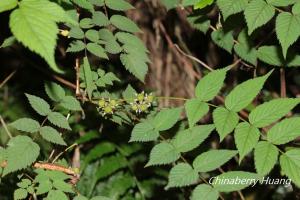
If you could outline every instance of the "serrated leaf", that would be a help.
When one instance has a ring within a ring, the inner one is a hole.
[[[146,49],[145,45],[142,40],[138,37],[130,33],[123,32],[119,32],[115,34],[115,35],[118,40],[119,41],[123,44],[125,44],[135,47],[141,51],[146,52],[148,52],[147,47]]]
[[[197,0],[199,1],[195,4],[194,5],[194,9],[202,9],[214,3],[214,0],[199,0],[201,1]]]
[[[75,111],[79,111],[82,110],[80,103],[75,97],[71,96],[65,96],[61,101],[60,105],[65,108],[69,110]]]
[[[137,91],[129,84],[126,88],[124,92],[122,93],[122,97],[128,102],[130,102],[134,100],[136,96],[135,96],[137,93]]]
[[[234,47],[235,53],[244,60],[250,63],[255,66],[257,65],[257,51],[255,47],[253,46],[252,41],[248,35],[247,34],[246,29],[245,29],[239,34],[238,38],[238,42],[240,43],[235,44]]]
[[[40,124],[35,120],[28,118],[21,118],[17,120],[10,124],[10,126],[11,126],[16,129],[20,131],[28,132],[30,133],[34,133],[38,131],[40,127]]]
[[[198,99],[202,101],[209,101],[211,100],[218,94],[222,87],[223,86],[226,75],[226,73],[228,70],[228,68],[225,68],[221,69],[215,70],[209,73],[201,79],[200,80],[197,85],[195,91],[195,95],[197,98]]]
[[[237,112],[248,106],[258,94],[259,93],[268,77],[270,76],[273,71],[270,71],[270,72],[263,76],[256,78],[251,79],[244,82],[238,85],[226,96],[225,101],[225,107],[230,110]]]
[[[66,118],[67,117],[64,117],[61,113],[55,112],[51,112],[48,116],[48,120],[53,124],[61,128],[68,129],[66,130],[71,130],[71,127],[70,127],[68,122]]]
[[[254,0],[250,2],[246,8],[244,13],[248,28],[248,33],[249,35],[256,29],[261,26],[265,24],[272,19],[275,14],[275,8],[271,5],[267,4],[264,0]]]
[[[110,42],[116,40],[116,39],[112,32],[109,30],[105,28],[103,28],[99,30],[99,33],[100,39],[106,41],[106,42]]]
[[[104,48],[100,45],[96,43],[88,43],[86,47],[89,52],[96,56],[101,58],[108,59],[108,57],[106,53],[105,52]]]
[[[38,187],[36,187],[36,194],[39,195],[47,193],[52,189],[52,182],[48,179],[46,179],[39,183]]]
[[[46,101],[39,97],[33,95],[27,94],[25,94],[32,108],[39,114],[43,116],[47,116],[51,111],[50,106]]]
[[[277,16],[275,29],[276,31],[277,37],[282,47],[283,54],[284,58],[286,58],[288,49],[298,38],[300,35],[300,16],[291,14],[291,13],[286,12],[282,12]]]
[[[198,178],[198,173],[194,170],[193,169],[189,164],[185,163],[180,163],[176,165],[170,170],[168,181],[166,188],[167,189],[174,187],[181,187],[190,185],[196,183],[199,177]]]
[[[61,180],[54,180],[53,183],[53,187],[57,189],[58,190],[69,193],[74,193],[73,188],[72,190],[72,185],[65,182]]]
[[[265,175],[269,173],[274,166],[276,164],[279,152],[278,151],[276,147],[270,143],[265,141],[260,141],[256,146],[254,152],[255,167],[258,174],[263,175]]]
[[[62,200],[69,200],[66,194],[63,192],[59,190],[50,190],[46,198],[44,199],[47,200],[59,200],[57,199]]]
[[[71,38],[79,39],[83,39],[84,37],[84,33],[82,29],[78,26],[72,26],[70,30],[69,35]]]
[[[26,168],[34,162],[35,162],[39,155],[40,148],[37,144],[33,142],[31,138],[27,136],[23,136],[19,135],[10,139],[7,145],[8,146],[6,150],[7,156],[7,165],[4,169],[3,172],[3,176],[4,176],[12,172]]]
[[[276,6],[281,7],[290,5],[295,3],[296,2],[298,1],[296,0],[266,0],[268,3],[274,6]]]
[[[159,132],[155,129],[154,125],[150,124],[152,123],[148,121],[144,121],[136,125],[135,126],[132,131],[130,141],[128,142],[142,142],[155,141],[159,136]]]
[[[191,127],[193,127],[202,117],[208,113],[209,109],[209,107],[207,103],[200,101],[202,100],[196,99],[188,99],[190,100],[186,101],[185,106],[186,113],[188,120],[190,128]]]
[[[300,176],[299,172],[300,168],[300,149],[293,149],[286,152],[280,156],[280,165],[282,170],[285,175],[289,178],[299,187],[300,187]]]
[[[233,150],[225,150],[219,149],[221,150],[211,150],[203,153],[199,155],[194,159],[193,164],[193,168],[198,172],[207,172],[212,171],[220,167],[230,160],[231,159],[237,154],[237,151]]]
[[[217,0],[217,4],[221,11],[223,15],[225,21],[230,15],[236,14],[243,11],[246,7],[248,3],[248,1],[246,0]]]
[[[148,68],[147,64],[142,60],[138,58],[131,54],[124,54],[124,53],[120,55],[120,59],[122,63],[129,72],[130,72],[141,81],[144,82],[145,76],[147,74]]]
[[[219,29],[217,30],[212,32],[211,37],[214,43],[221,48],[222,48],[228,52],[231,53],[234,43],[234,39],[232,33],[232,31],[226,32],[225,33],[223,29]]]
[[[113,0],[105,0],[105,2],[106,6],[113,10],[122,11],[128,10],[131,9],[135,8],[131,5],[131,4],[124,0],[117,0],[119,1]]]
[[[87,57],[84,57],[83,62],[83,67],[84,77],[87,93],[90,100],[92,98],[93,88],[94,88],[93,86],[93,82],[92,73],[89,62]]]
[[[154,118],[153,120],[153,124],[158,131],[164,131],[169,129],[175,125],[179,119],[180,117],[181,111],[182,113],[182,109],[180,106],[179,108],[175,108],[165,109],[161,110]]]
[[[45,89],[46,93],[50,99],[56,102],[58,102],[65,97],[65,92],[63,88],[59,85],[53,82],[46,82],[45,85]]]
[[[274,122],[290,112],[294,107],[300,103],[300,99],[284,98],[278,98],[280,99],[275,99],[265,103],[258,106],[250,113],[249,118],[249,122],[254,126],[259,128],[264,127]]]
[[[191,26],[197,30],[198,30],[204,33],[205,35],[209,29],[211,24],[209,19],[205,16],[189,16],[188,15],[187,20],[191,25]]]
[[[246,122],[241,122],[236,128],[234,134],[235,143],[237,148],[239,152],[240,157],[239,158],[239,162],[241,162],[245,155],[246,155],[255,147],[258,142],[260,135],[260,131],[255,127]]]
[[[66,52],[73,52],[71,53],[79,52],[84,50],[86,46],[85,47],[85,43],[80,40],[75,40],[77,41],[73,41],[67,49]]]
[[[14,8],[18,5],[18,1],[16,0],[3,0],[5,1],[0,1],[0,13],[6,11],[10,10]]]
[[[14,193],[14,200],[18,200],[25,199],[26,198],[28,194],[27,190],[22,188],[19,188],[15,190]]]
[[[192,150],[198,147],[210,134],[213,131],[215,127],[214,125],[199,125],[201,126],[196,126],[192,128],[181,131],[175,136],[175,139],[171,140],[171,144],[175,147],[178,152],[187,152]]]
[[[80,20],[79,24],[81,28],[85,29],[89,29],[93,27],[94,26],[93,22],[91,18],[84,18]]]
[[[213,182],[212,184],[215,189],[220,192],[229,192],[241,190],[247,187],[251,184],[253,184],[253,182],[255,179],[256,181],[259,177],[257,174],[243,171],[228,171],[230,172],[226,172],[214,178]],[[249,180],[245,181],[235,182],[234,180]],[[251,180],[254,180],[253,181],[249,181],[250,179]],[[223,181],[226,180],[228,181]]]
[[[55,144],[66,145],[66,144],[62,137],[58,132],[57,130],[49,126],[45,126],[41,128],[39,129],[41,130],[39,130],[42,137],[46,140],[50,142]]]
[[[218,200],[219,195],[217,191],[212,187],[210,185],[204,184],[200,184],[193,190],[191,200],[198,200],[204,198],[202,199],[209,200]]]
[[[98,42],[99,39],[99,35],[98,31],[91,29],[90,29],[86,32],[85,33],[85,37],[89,40],[93,42]]]
[[[26,188],[32,184],[31,180],[29,179],[22,179],[21,182],[20,181],[17,185],[18,187],[26,189]]]
[[[280,145],[285,144],[295,139],[300,136],[300,117],[294,117],[292,118],[284,119],[284,120],[278,123],[277,123],[268,131],[267,136],[267,140],[272,143],[276,145]]]
[[[169,143],[165,142],[163,142],[154,146],[151,151],[149,160],[147,164],[146,163],[146,167],[155,165],[159,165],[168,164],[173,162],[179,159],[180,155],[177,151],[174,146]]]
[[[239,119],[239,117],[237,113],[222,107],[217,107],[213,112],[213,120],[216,127],[216,129],[220,137],[220,141],[222,141],[228,134],[232,132],[238,123]]]
[[[81,8],[83,8],[89,10],[93,10],[93,6],[89,1],[85,0],[71,0],[72,2]]]
[[[137,32],[141,32],[141,30],[139,28],[133,21],[126,17],[121,15],[114,15],[110,18],[110,22],[117,28],[121,30],[134,33]]]
[[[110,24],[109,19],[107,17],[103,12],[99,11],[94,11],[96,12],[93,12],[92,18],[92,22],[96,25],[102,27],[102,26],[106,26]]]

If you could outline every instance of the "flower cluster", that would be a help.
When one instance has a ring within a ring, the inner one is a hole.
[[[146,95],[144,91],[140,93],[135,95],[137,97],[133,100],[134,101],[130,103],[131,107],[132,110],[137,113],[147,112],[149,107],[151,107],[152,104],[154,100],[154,96],[151,94],[153,93],[147,94]]]
[[[98,101],[98,105],[100,110],[100,112],[102,115],[103,116],[108,115],[112,115],[117,108],[118,107],[118,103],[117,100],[109,99],[105,99],[103,98]]]

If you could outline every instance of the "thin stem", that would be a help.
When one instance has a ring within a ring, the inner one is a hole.
[[[281,98],[285,98],[286,96],[286,81],[285,74],[285,70],[284,68],[280,68],[280,84],[281,94]]]
[[[14,76],[17,71],[18,70],[15,70],[9,74],[2,82],[0,85],[0,89]]]
[[[78,145],[79,144],[75,143],[73,144],[65,149],[65,150],[61,152],[53,159],[52,163],[56,163],[54,162],[56,161],[60,158],[59,157],[72,148]]]
[[[1,123],[4,128],[4,129],[10,139],[11,138],[13,137],[9,130],[8,129],[4,120],[0,114],[0,119]]]

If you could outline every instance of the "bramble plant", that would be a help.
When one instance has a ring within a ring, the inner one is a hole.
[[[191,69],[198,77],[192,97],[162,96],[159,90],[147,89],[146,75],[152,73],[148,65],[154,65],[148,55],[155,54],[146,47],[146,39],[140,39],[140,35],[147,34],[129,17],[135,7],[128,0],[1,0],[0,12],[9,18],[6,23],[12,35],[3,41],[0,49],[13,49],[15,54],[40,70],[43,63],[49,66],[49,71],[42,72],[61,84],[44,80],[43,92],[33,87],[34,83],[27,80],[28,89],[23,89],[21,82],[11,86],[5,86],[16,71],[0,82],[0,119],[2,127],[0,131],[0,199],[56,200],[167,199],[215,200],[219,199],[291,199],[300,186],[300,150],[297,143],[300,136],[300,119],[296,108],[300,103],[297,87],[287,87],[286,72],[294,70],[295,74],[300,63],[297,42],[300,35],[300,1],[296,0],[162,0],[158,1],[171,13],[175,12],[187,21],[191,27],[205,35],[209,47],[214,43],[232,64],[221,64],[226,67],[212,67],[194,56],[187,54],[188,44],[174,45],[171,41],[183,39],[169,36],[159,19],[151,21],[155,34],[161,31],[172,52],[195,62]],[[292,180],[288,185],[272,184],[252,184],[263,180],[267,177]],[[250,79],[238,79],[238,65],[254,73]],[[277,86],[267,89],[276,74],[280,74],[280,95],[274,95]],[[24,94],[22,98],[14,94],[8,102],[7,87]],[[176,101],[176,106],[163,107],[162,100]],[[24,54],[25,48],[41,57],[41,61],[30,53]],[[266,193],[267,196],[260,197],[261,190],[267,190],[276,195]],[[74,66],[66,69],[69,59]],[[172,84],[178,81],[170,77]],[[140,3],[149,6],[149,1]],[[288,93],[289,88],[297,93]],[[71,82],[61,77],[68,77]],[[157,42],[161,37],[156,35]],[[158,32],[154,27],[160,27]]]

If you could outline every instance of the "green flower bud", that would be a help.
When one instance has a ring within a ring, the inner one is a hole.
[[[112,114],[113,112],[113,108],[110,106],[105,106],[103,110],[105,114]]]
[[[109,105],[113,107],[117,106],[117,101],[115,100],[110,100]]]
[[[104,99],[101,99],[101,101],[100,99],[98,103],[99,107],[103,108],[105,106],[106,102]]]
[[[136,112],[138,109],[139,109],[137,104],[132,104],[131,109]]]
[[[144,92],[140,93],[137,95],[137,99],[140,103],[141,102],[144,100]]]
[[[140,111],[143,112],[147,111],[148,107],[148,105],[146,104],[141,104],[140,107]]]

